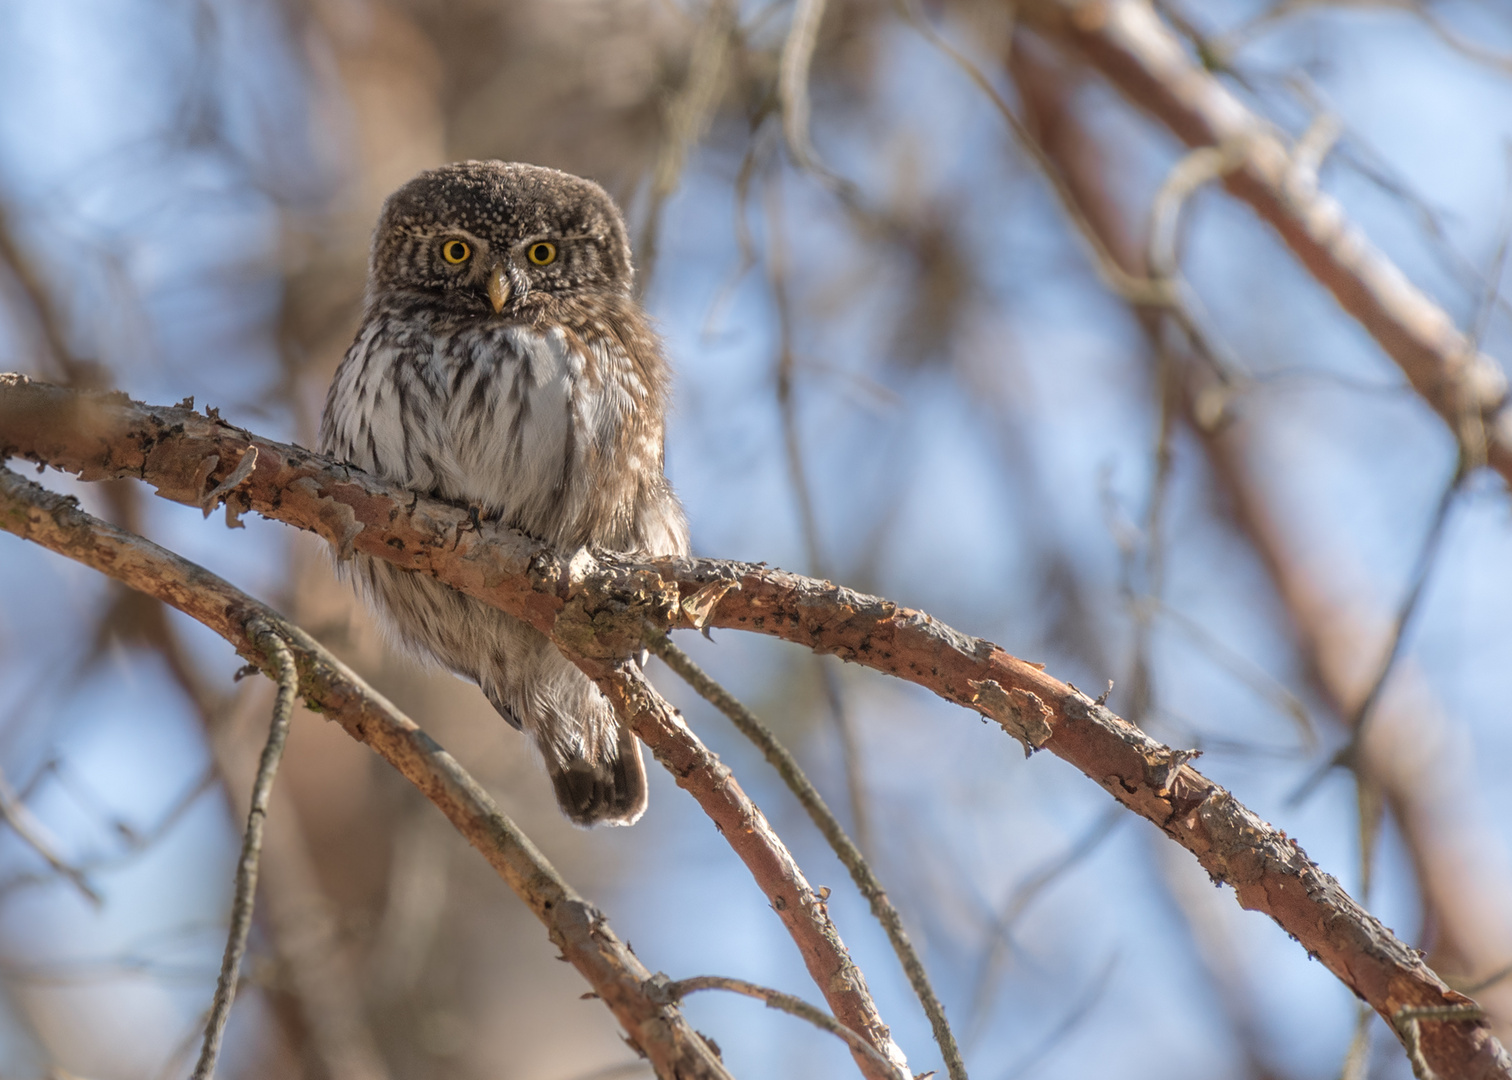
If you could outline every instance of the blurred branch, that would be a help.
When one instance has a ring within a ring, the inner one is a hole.
[[[798,800],[846,869],[886,934],[928,1018],[951,1080],[965,1080],[967,1073],[954,1036],[923,965],[903,925],[902,918],[857,845],[850,838],[791,753],[754,713],[703,671],[686,653],[676,647],[666,635],[651,635],[647,646],[704,698],[726,715],[760,750]]]
[[[1407,631],[1417,610],[1442,546],[1442,541],[1453,505],[1467,478],[1462,459],[1438,500],[1416,558],[1405,594],[1392,620],[1386,649],[1368,689],[1344,720],[1349,734],[1348,742],[1301,784],[1290,800],[1295,803],[1307,797],[1332,768],[1342,766],[1353,770],[1358,768],[1360,749],[1376,707],[1392,674],[1396,670],[1405,645]]]
[[[1049,861],[1024,879],[1003,902],[989,927],[985,944],[978,949],[979,959],[967,1039],[973,1039],[987,1019],[989,1006],[1002,972],[1004,956],[1012,942],[1014,925],[1042,893],[1093,853],[1126,816],[1117,806],[1102,816],[1062,854]]]
[[[661,1075],[718,1080],[729,1077],[707,1046],[676,1011],[650,999],[645,986],[651,975],[612,931],[601,913],[577,895],[480,787],[442,748],[300,629],[211,573],[153,544],[81,512],[73,500],[49,492],[7,470],[0,470],[0,526],[155,596],[221,634],[248,660],[261,666],[271,664],[253,640],[251,626],[259,619],[274,629],[294,653],[304,698],[310,707],[339,722],[350,735],[374,749],[433,801],[547,927],[551,938],[606,1003],[642,1052],[649,1056]]]
[[[1446,420],[1473,465],[1486,461],[1512,481],[1512,415],[1506,414],[1507,384],[1499,367],[1456,328],[1449,316],[1420,290],[1348,220],[1338,202],[1318,190],[1315,165],[1293,151],[1272,124],[1252,112],[1185,51],[1180,41],[1143,0],[1096,0],[1082,5],[1071,0],[1038,0],[1021,8],[1021,17],[1047,36],[1070,47],[1104,75],[1136,105],[1149,112],[1189,146],[1221,148],[1238,156],[1238,165],[1225,175],[1225,186],[1271,224],[1308,270],[1393,358],[1422,397]]]
[[[715,786],[700,801],[723,800],[727,841],[743,844],[771,829],[727,774],[626,660],[642,647],[648,623],[659,630],[716,626],[764,633],[902,678],[994,720],[1028,748],[1049,748],[1189,851],[1215,880],[1231,884],[1242,907],[1265,912],[1388,1020],[1404,1008],[1439,1009],[1468,1003],[1307,857],[1299,846],[1186,763],[1194,754],[1163,745],[1045,670],[918,612],[837,586],[757,565],[717,560],[635,559],[579,552],[568,562],[537,541],[494,525],[474,526],[467,510],[387,484],[302,449],[266,440],[185,408],[140,406],[120,394],[81,393],[0,375],[0,448],[93,479],[130,476],[151,482],[162,496],[197,507],[255,445],[259,460],[240,488],[228,494],[230,512],[252,511],[320,534],[343,556],[356,550],[438,578],[541,629],[599,684],[684,784],[695,772],[712,776]],[[1445,1076],[1512,1077],[1512,1064],[1484,1021],[1440,1021],[1429,1015],[1422,1052]],[[434,783],[434,753],[417,749],[414,728],[382,737],[362,726],[416,783]],[[226,621],[225,608],[205,610],[196,591],[176,582],[171,601],[217,627]],[[470,836],[485,831],[474,812],[427,788]],[[0,523],[22,533],[35,532],[37,516],[11,512]],[[500,870],[518,865],[486,845]]]
[[[1099,233],[1085,217],[1078,201],[1060,172],[987,75],[967,56],[947,40],[915,5],[915,0],[893,0],[901,16],[923,39],[953,62],[992,103],[1006,123],[1017,145],[1029,157],[1049,185],[1074,228],[1077,237],[1087,248],[1094,270],[1109,289],[1130,302],[1161,307],[1170,306],[1174,301],[1164,282],[1129,272],[1108,249]],[[1015,6],[1015,18],[1020,9]]]
[[[664,992],[671,1001],[677,1002],[691,993],[709,990],[723,990],[762,1000],[769,1008],[789,1013],[839,1037],[852,1048],[853,1053],[866,1058],[896,1080],[911,1080],[909,1073],[878,1053],[863,1037],[799,998],[742,980],[720,976],[698,976],[665,984]]]
[[[236,992],[240,968],[250,932],[264,828],[271,796],[273,781],[287,740],[299,679],[293,656],[287,644],[266,621],[255,617],[247,620],[244,629],[252,644],[264,653],[264,670],[277,679],[278,690],[269,731],[254,780],[247,821],[235,878],[235,887],[227,941],[206,1028],[201,1053],[192,1074],[192,1080],[209,1080],[213,1077],[222,1039]]]
[[[781,107],[783,132],[790,152],[795,162],[800,168],[828,175],[818,160],[811,142],[809,82],[812,60],[827,0],[796,0],[790,28],[780,53],[777,92]]]
[[[1222,374],[1207,362],[1199,341],[1192,343],[1195,356],[1182,356],[1179,366],[1186,412],[1222,488],[1231,494],[1238,522],[1271,575],[1299,632],[1302,646],[1340,717],[1348,714],[1348,701],[1357,700],[1350,678],[1365,627],[1328,594],[1329,569],[1310,566],[1289,538],[1295,527],[1270,511],[1239,435],[1245,425],[1216,423],[1220,417],[1205,405]],[[1418,881],[1429,910],[1443,912],[1445,934],[1456,942],[1495,952],[1504,935],[1492,913],[1505,909],[1495,885],[1475,812],[1452,782],[1429,774],[1440,758],[1424,747],[1421,734],[1397,747],[1402,758],[1390,767],[1374,754],[1359,779],[1376,778],[1386,791],[1414,861]],[[1107,188],[1106,177],[1117,170],[1106,159],[1088,123],[1069,106],[1072,94],[1065,72],[1047,62],[1033,39],[1015,42],[1013,68],[1040,124],[1048,128],[1047,141],[1089,221],[1095,223],[1108,247],[1132,272],[1142,268],[1147,249],[1135,240],[1138,227]],[[1433,710],[1431,701],[1421,693],[1392,706],[1404,729],[1420,732]],[[1155,349],[1165,348],[1156,311],[1131,308]],[[1262,1045],[1241,1026],[1238,1031],[1245,1044]],[[1392,1023],[1400,1039],[1404,1030]]]
[[[768,237],[766,259],[778,328],[778,351],[775,374],[775,387],[789,481],[797,507],[810,575],[828,577],[830,572],[823,546],[806,467],[798,421],[795,391],[796,352],[793,345],[794,325],[788,282],[786,232],[783,218],[779,176],[774,176],[766,188],[765,213]],[[849,806],[859,849],[864,853],[871,852],[871,827],[865,797],[858,741],[845,703],[842,685],[832,667],[815,658],[815,666],[825,692],[830,715],[840,740]]]
[[[669,197],[676,191],[690,150],[706,135],[714,117],[732,47],[732,37],[738,26],[738,13],[732,0],[713,0],[698,28],[689,52],[688,72],[683,86],[667,102],[664,112],[664,131],[653,167],[648,207],[640,238],[638,292],[645,295],[656,267],[659,250],[661,214]]]
[[[0,818],[58,874],[68,879],[79,892],[97,908],[103,903],[103,898],[89,882],[85,872],[64,860],[57,852],[41,826],[18,796],[5,776],[0,772]]]
[[[1419,19],[1447,47],[1470,60],[1506,74],[1512,74],[1512,56],[1488,47],[1458,31],[1434,9],[1433,4],[1424,0],[1354,0],[1346,4],[1338,0],[1282,0],[1247,22],[1209,43],[1204,57],[1215,66],[1226,66],[1241,47],[1284,20],[1314,10],[1333,7],[1368,8],[1403,11]],[[1159,8],[1182,32],[1196,38],[1195,29],[1167,4],[1161,3]]]

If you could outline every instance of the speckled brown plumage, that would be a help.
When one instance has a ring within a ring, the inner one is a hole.
[[[476,507],[478,512],[569,550],[587,546],[652,554],[686,554],[687,524],[662,471],[668,370],[659,343],[631,294],[632,270],[624,223],[610,198],[592,182],[547,168],[497,162],[464,162],[423,173],[389,197],[375,233],[363,322],[331,385],[320,427],[322,450],[409,488]],[[601,693],[536,630],[434,581],[358,555],[355,577],[402,643],[477,682],[504,719],[535,737],[566,815],[580,824],[632,824],[645,808],[645,778],[637,743],[618,723]]]

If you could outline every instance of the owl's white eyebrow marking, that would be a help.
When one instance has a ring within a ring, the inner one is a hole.
[[[594,234],[558,235],[551,233],[543,233],[518,242],[515,247],[522,250],[540,241],[549,239],[558,242],[565,242],[594,239]]]

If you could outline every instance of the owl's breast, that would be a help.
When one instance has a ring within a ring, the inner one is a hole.
[[[573,416],[575,398],[582,393],[584,361],[559,330],[542,335],[517,325],[464,332],[438,342],[436,357],[445,385],[445,423],[441,430],[439,491],[446,497],[471,502],[517,526],[541,534],[560,517],[561,504],[569,494],[578,450]]]
[[[659,425],[651,446],[643,433],[629,438],[630,420],[649,393],[631,366],[603,344],[589,346],[558,328],[541,333],[520,325],[481,325],[443,334],[426,327],[371,327],[365,327],[337,373],[322,424],[322,448],[408,487],[478,506],[485,514],[553,542],[621,544],[611,520],[629,520],[634,486],[629,479],[651,463],[660,474]]]

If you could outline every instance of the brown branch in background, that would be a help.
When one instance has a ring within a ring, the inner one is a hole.
[[[267,740],[259,761],[235,877],[235,885],[226,946],[207,1023],[201,1052],[190,1080],[209,1080],[213,1077],[224,1032],[234,1000],[251,927],[264,830],[274,779],[288,736],[299,681],[293,655],[281,637],[263,620],[255,617],[245,621],[245,631],[252,644],[263,652],[265,669],[277,680],[278,690]]]
[[[774,380],[789,482],[794,495],[810,575],[820,577],[830,575],[808,478],[798,421],[795,382],[797,358],[794,346],[794,323],[787,271],[786,239],[779,177],[773,176],[766,189],[765,212],[768,240],[766,258],[778,329],[778,350]],[[841,747],[848,802],[859,849],[874,856],[858,739],[845,700],[844,689],[834,668],[816,657],[815,666]]]
[[[1378,638],[1375,629],[1362,624],[1355,606],[1330,600],[1334,569],[1303,553],[1293,527],[1273,514],[1245,447],[1246,423],[1216,425],[1214,411],[1207,405],[1222,376],[1198,353],[1177,357],[1185,417],[1199,437],[1221,487],[1232,497],[1238,522],[1271,576],[1298,632],[1301,647],[1338,716],[1347,717],[1365,692],[1359,676],[1360,641]],[[1503,916],[1510,893],[1485,853],[1492,841],[1462,798],[1463,782],[1431,768],[1422,743],[1396,738],[1394,747],[1367,747],[1358,771],[1362,792],[1379,784],[1403,832],[1427,907],[1441,920],[1440,933],[1455,944],[1450,954],[1459,964],[1476,944],[1486,953],[1512,947]],[[1072,105],[1067,73],[1052,64],[1032,36],[1014,41],[1013,72],[1058,166],[1086,215],[1130,273],[1142,272],[1145,250],[1136,238],[1139,231],[1104,185],[1109,169],[1102,149]],[[1379,709],[1378,736],[1390,731],[1426,733],[1440,712],[1422,680],[1408,665]],[[1137,307],[1130,309],[1156,349],[1164,347],[1155,310]],[[1433,764],[1445,765],[1442,753]]]
[[[900,915],[856,843],[852,841],[793,756],[758,717],[706,673],[664,635],[653,634],[647,646],[698,693],[727,716],[743,734],[757,746],[799,802],[836,854],[886,933],[925,1012],[952,1080],[965,1080],[967,1073],[955,1039],[923,964],[907,934]]]
[[[548,928],[551,938],[594,989],[662,1076],[727,1080],[728,1075],[702,1038],[689,1028],[680,1013],[650,999],[645,988],[651,974],[611,930],[600,912],[577,895],[480,787],[443,749],[301,630],[218,577],[160,547],[81,512],[73,500],[49,492],[7,470],[0,470],[0,528],[79,561],[164,601],[225,637],[249,662],[269,664],[252,637],[251,624],[260,619],[274,629],[295,655],[302,693],[310,707],[339,722],[350,735],[373,748],[431,800]]]
[[[1340,766],[1358,770],[1360,752],[1376,708],[1392,675],[1397,671],[1406,643],[1408,631],[1440,552],[1450,513],[1467,477],[1462,459],[1437,502],[1413,566],[1405,593],[1392,619],[1385,649],[1367,689],[1343,719],[1349,740],[1299,786],[1291,801],[1299,802],[1312,793],[1331,769]],[[1371,845],[1365,846],[1365,881],[1369,883],[1369,852]]]
[[[896,1080],[911,1080],[909,1073],[882,1056],[861,1035],[837,1022],[800,998],[742,980],[720,976],[697,976],[665,984],[664,991],[668,998],[675,1002],[694,992],[710,990],[724,990],[761,1000],[770,1008],[789,1013],[839,1037],[850,1046],[854,1054],[864,1058]]]
[[[1442,309],[1419,290],[1348,219],[1336,201],[1318,190],[1315,170],[1300,167],[1279,131],[1251,111],[1195,61],[1148,4],[1139,0],[1038,0],[1022,7],[1022,17],[1046,36],[1069,47],[1110,80],[1132,103],[1150,113],[1189,146],[1221,148],[1239,163],[1225,178],[1225,186],[1274,228],[1306,268],[1395,360],[1419,394],[1446,420],[1474,465],[1484,460],[1512,481],[1512,417],[1502,412],[1507,399],[1507,381],[1494,361],[1479,352]]]
[[[1164,746],[1045,670],[911,609],[830,584],[755,565],[725,561],[661,559],[647,562],[581,553],[568,563],[534,540],[488,524],[478,530],[465,509],[398,489],[304,450],[256,437],[187,409],[138,405],[121,395],[70,392],[12,375],[0,377],[0,449],[96,479],[129,475],[155,484],[160,494],[194,506],[256,445],[258,463],[228,504],[320,533],[341,552],[358,550],[436,577],[541,629],[610,693],[644,740],[661,739],[664,761],[685,779],[696,772],[723,780],[707,797],[724,803],[731,825],[752,831],[727,841],[758,844],[769,830],[763,818],[744,817],[749,803],[715,760],[625,660],[641,648],[648,626],[724,627],[764,633],[901,678],[995,721],[1028,747],[1050,749],[1190,851],[1214,879],[1232,885],[1242,907],[1265,912],[1388,1021],[1405,1008],[1444,1008],[1468,1003],[1287,838],[1186,763],[1194,754]],[[1512,1077],[1512,1063],[1482,1020],[1424,1020],[1423,1053],[1439,1072],[1469,1078]]]
[[[263,913],[278,960],[288,977],[283,983],[295,1001],[303,1031],[284,1010],[275,1010],[290,1046],[306,1042],[332,1080],[385,1080],[388,1074],[364,1015],[357,981],[336,951],[331,931],[334,921],[311,917],[311,912],[327,909],[330,903],[316,880],[296,805],[291,805],[268,827],[262,849]],[[231,707],[230,699],[205,685],[160,605],[127,589],[102,619],[94,649],[97,654],[110,634],[145,645],[160,655],[170,675],[197,712],[225,796],[235,804],[247,802],[252,794],[241,778],[253,774],[250,754],[243,754],[221,720]],[[0,258],[15,276],[32,323],[37,326],[48,358],[67,384],[79,387],[105,386],[109,375],[100,365],[79,358],[69,349],[60,315],[29,259],[21,251],[6,216],[0,212]],[[111,521],[130,532],[141,532],[138,487],[122,482],[103,485]]]
[[[90,882],[84,870],[71,864],[58,854],[44,829],[14,790],[6,777],[0,772],[0,818],[58,874],[65,878],[88,900],[97,908],[103,903],[103,898]]]
[[[736,5],[730,0],[714,0],[696,30],[688,55],[688,70],[683,86],[668,99],[664,112],[664,130],[652,168],[647,210],[639,239],[637,289],[642,296],[647,292],[656,267],[659,250],[661,215],[667,201],[679,185],[688,156],[708,132],[718,106],[738,24]]]
[[[826,6],[826,0],[796,0],[790,28],[780,53],[777,93],[781,108],[783,132],[789,151],[797,165],[804,170],[822,171],[811,141],[809,83],[811,64]]]
[[[0,210],[0,261],[15,279],[30,309],[28,322],[33,324],[44,347],[47,359],[67,384],[80,386],[99,385],[99,379],[89,377],[96,374],[93,366],[76,360],[67,346],[61,322],[53,308],[47,291],[43,286],[30,261],[19,248],[7,215]]]

